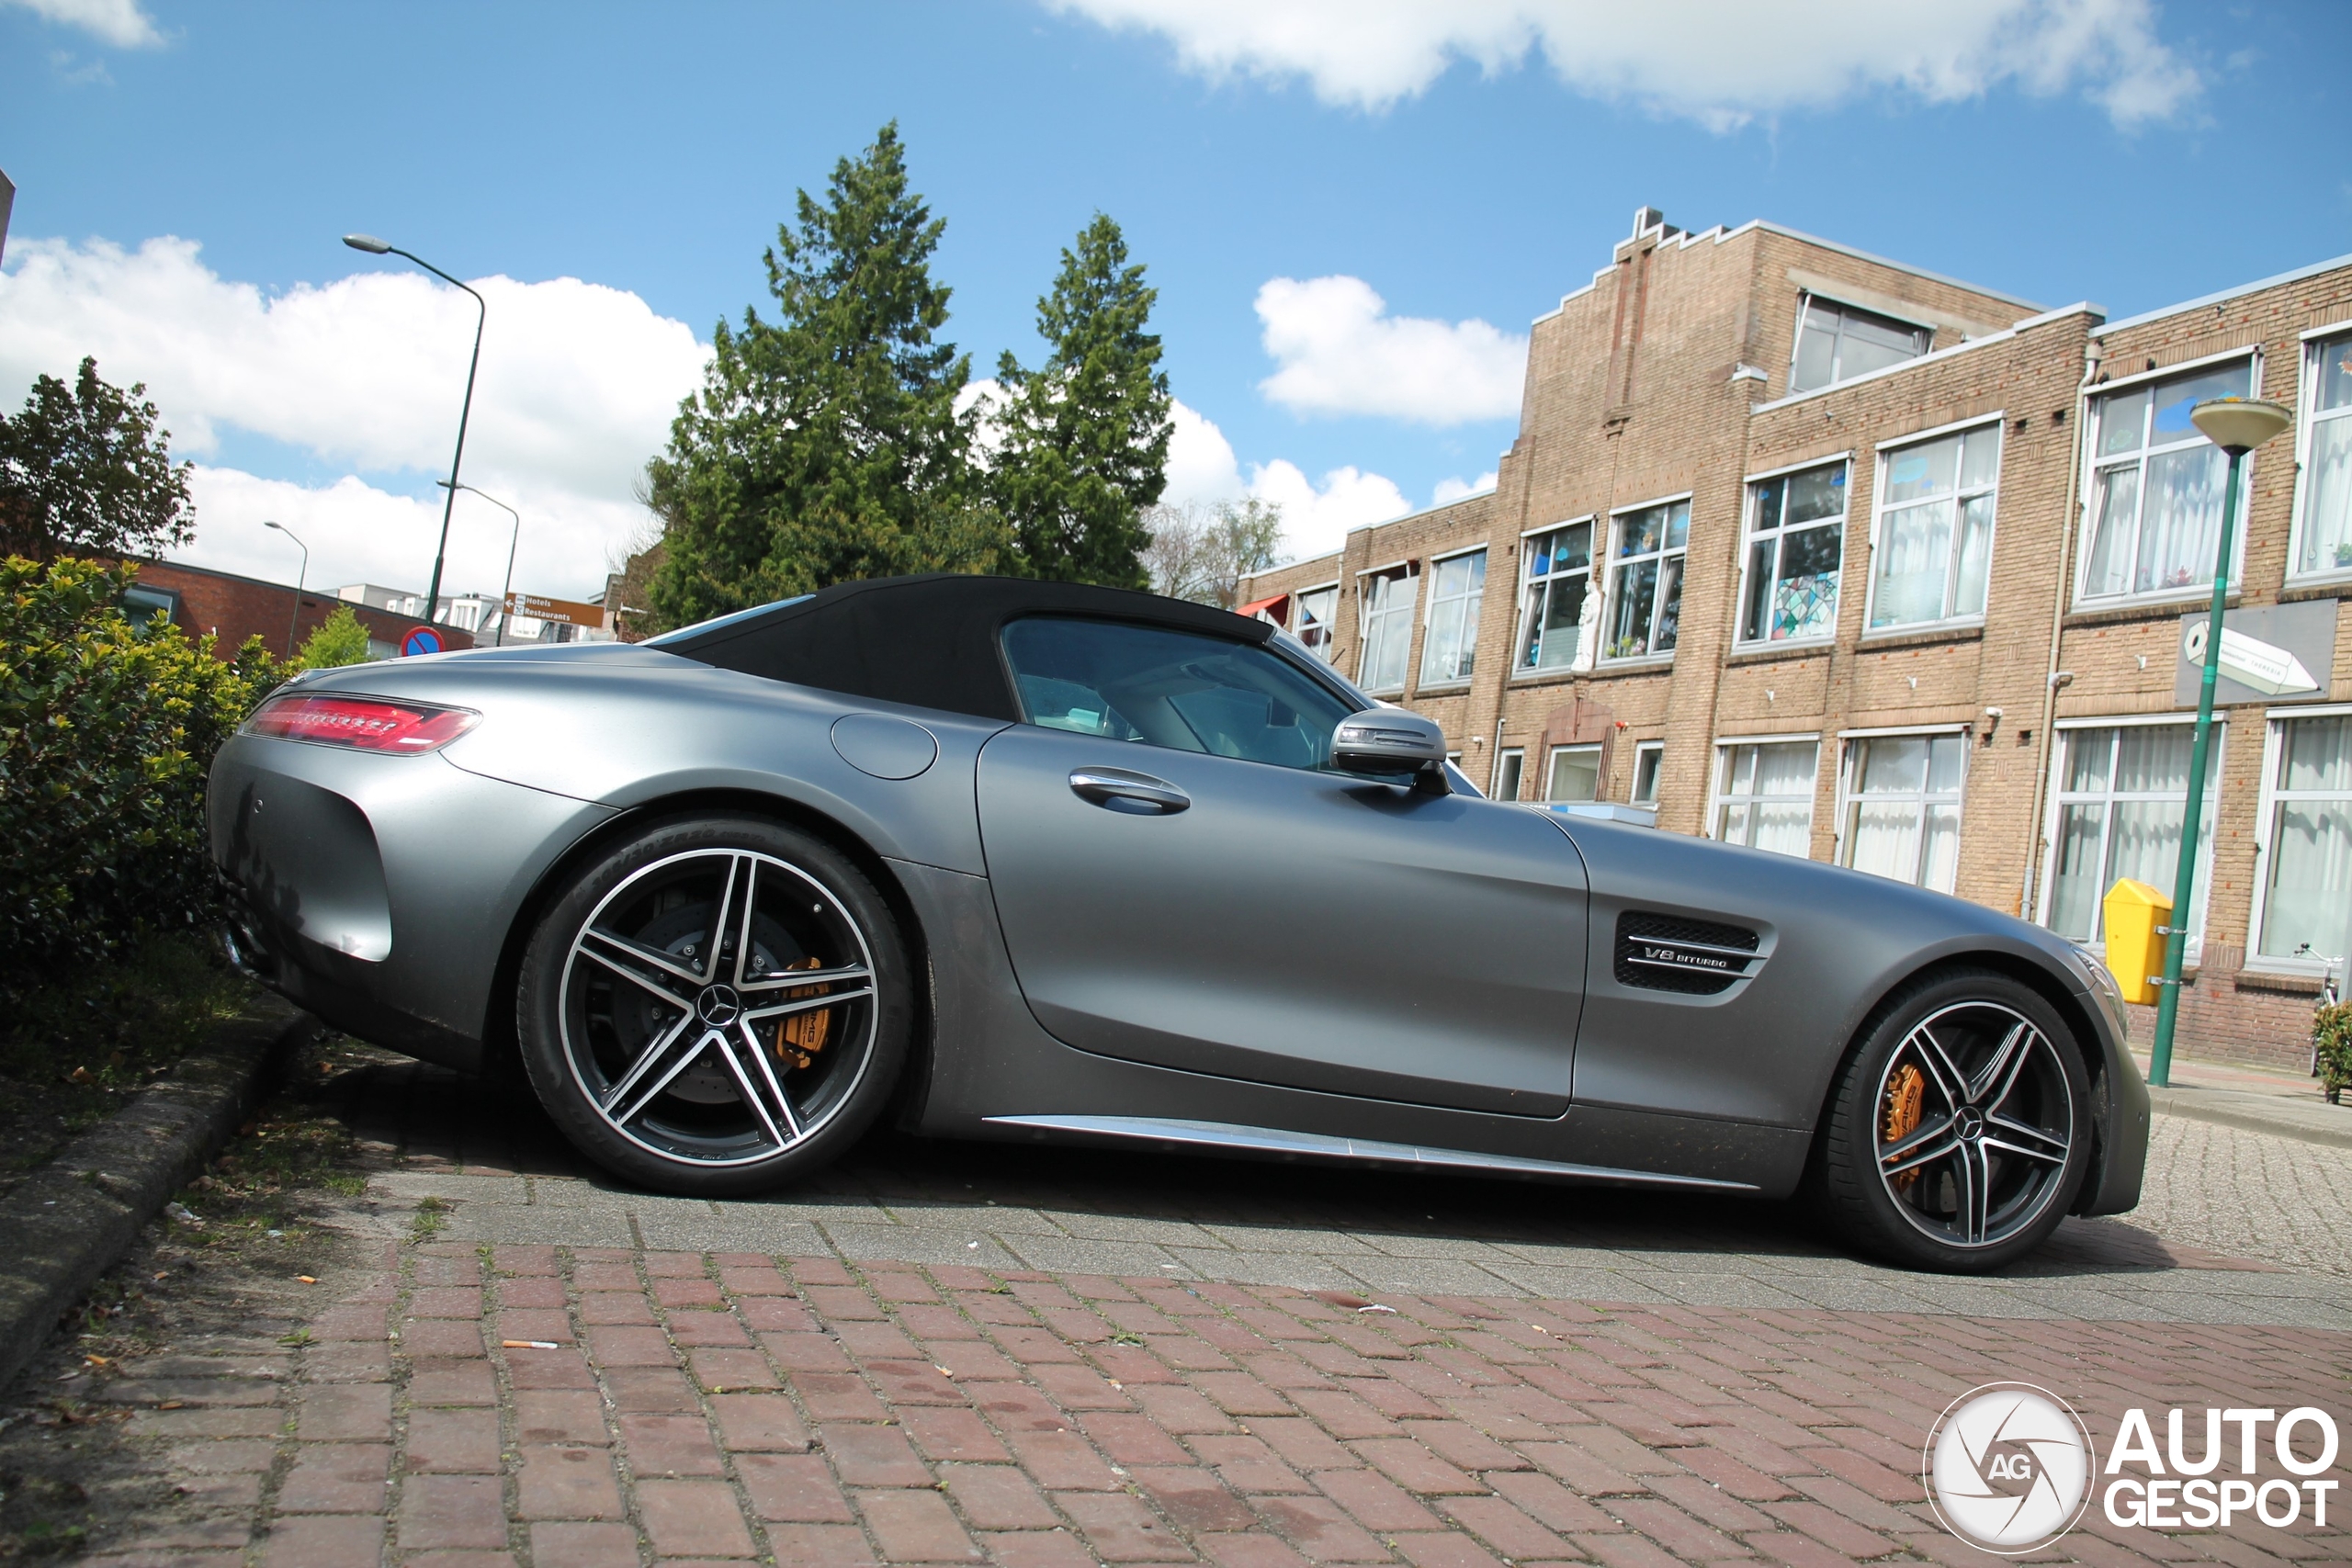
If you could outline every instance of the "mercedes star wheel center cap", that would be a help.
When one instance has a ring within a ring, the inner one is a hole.
[[[732,1023],[741,1012],[741,1002],[737,993],[731,987],[721,984],[709,987],[701,993],[696,1003],[697,1015],[706,1025],[723,1028]]]
[[[1981,1111],[1973,1107],[1962,1107],[1955,1120],[1955,1131],[1960,1138],[1972,1140],[1983,1135],[1984,1120]],[[714,987],[715,991],[725,987]]]

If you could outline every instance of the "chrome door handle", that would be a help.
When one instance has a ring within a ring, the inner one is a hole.
[[[1189,808],[1191,799],[1183,791],[1163,780],[1147,774],[1114,769],[1082,769],[1069,774],[1070,789],[1081,797],[1100,806],[1114,799],[1130,800],[1156,807],[1168,815]]]

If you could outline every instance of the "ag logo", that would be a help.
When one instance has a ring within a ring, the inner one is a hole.
[[[2030,1384],[2004,1382],[1973,1389],[1945,1410],[1929,1437],[1923,1456],[1923,1479],[1940,1522],[1963,1541],[1993,1553],[2015,1555],[2038,1550],[2064,1534],[2077,1521],[2088,1500],[2092,1450],[2087,1429],[2075,1412],[2054,1394]]]

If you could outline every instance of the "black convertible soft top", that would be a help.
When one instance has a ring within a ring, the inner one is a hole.
[[[811,596],[757,609],[654,640],[661,650],[719,668],[868,698],[1015,722],[1022,717],[1000,649],[1000,635],[1006,623],[1030,615],[1077,615],[1151,625],[1262,645],[1275,634],[1272,625],[1216,608],[1151,594],[1090,585],[956,574],[930,574],[838,583]]]

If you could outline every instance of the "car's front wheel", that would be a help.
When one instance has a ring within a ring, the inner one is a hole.
[[[672,822],[647,828],[580,873],[545,915],[526,954],[517,1003],[522,1058],[537,1098],[577,1148],[615,1174],[655,1189],[703,1197],[768,1190],[828,1164],[868,1126],[888,1099],[913,1027],[912,992],[905,947],[884,898],[855,864],[824,842],[776,822],[730,818]]]
[[[1948,1271],[1984,1272],[2002,1266],[2039,1246],[2060,1224],[2086,1177],[2092,1143],[2087,1076],[2080,1048],[2062,1018],[2041,995],[2003,974],[1963,971],[1926,979],[1894,997],[1848,1060],[1832,1096],[1821,1148],[1820,1188],[1833,1223],[1852,1245],[1899,1264]]]

